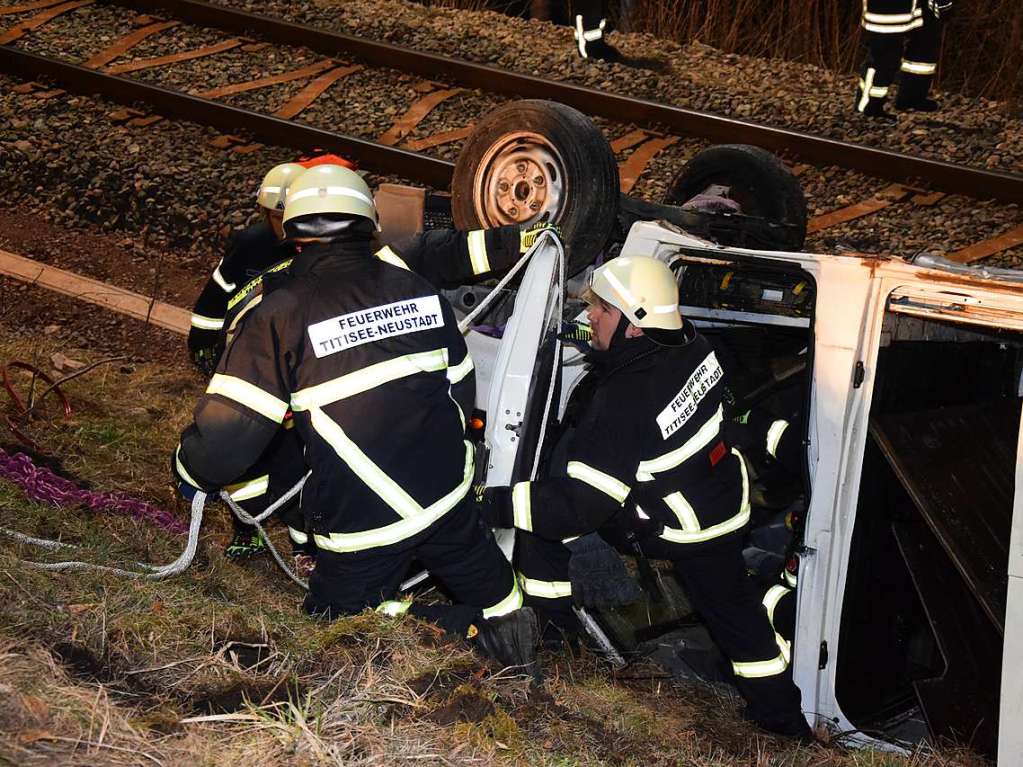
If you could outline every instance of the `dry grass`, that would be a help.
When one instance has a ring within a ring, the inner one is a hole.
[[[830,767],[951,767],[983,764],[967,753],[920,753],[905,757],[875,752],[797,746],[752,732],[737,716],[738,701],[727,691],[664,679],[616,679],[591,654],[546,656],[547,680],[542,690],[530,691],[525,680],[490,668],[462,644],[445,642],[426,624],[365,614],[325,625],[298,612],[299,591],[265,563],[234,565],[220,554],[230,526],[221,512],[209,516],[196,562],[184,576],[154,584],[91,574],[54,575],[26,568],[18,558],[50,556],[5,542],[0,545],[0,763],[24,765],[313,765],[492,764],[551,765],[824,765]],[[201,384],[187,369],[136,364],[101,368],[66,387],[78,410],[72,422],[40,421],[31,432],[43,444],[59,451],[67,467],[99,488],[127,490],[166,506],[172,503],[166,459]],[[0,480],[0,525],[83,544],[82,557],[96,561],[170,561],[184,541],[129,519],[27,502],[14,487]],[[45,362],[53,349],[37,339],[20,339],[8,330],[0,344],[0,358],[29,356]],[[89,353],[64,349],[64,353],[89,363]]]

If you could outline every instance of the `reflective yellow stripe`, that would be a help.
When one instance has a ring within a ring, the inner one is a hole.
[[[530,483],[527,481],[516,483],[513,487],[512,494],[513,516],[513,523],[514,527],[525,531],[532,532],[531,505],[531,500]]]
[[[388,245],[376,252],[375,256],[380,260],[405,270],[409,270],[407,263],[392,250]]]
[[[290,539],[295,543],[301,545],[308,543],[308,536],[305,532],[289,526],[288,531]]]
[[[917,18],[905,24],[880,24],[868,22],[863,22],[863,28],[868,31],[883,34],[897,34],[907,32],[922,26],[923,22],[922,18]]]
[[[784,652],[780,652],[776,658],[764,661],[746,662],[732,662],[733,670],[736,676],[751,679],[773,676],[784,672],[789,665]]]
[[[788,420],[776,420],[771,425],[768,430],[766,438],[766,451],[771,457],[776,457],[777,448],[782,436],[789,425]]]
[[[777,605],[781,599],[792,591],[788,587],[780,585],[773,585],[766,593],[762,601],[765,608],[772,627],[774,626],[774,612]]]
[[[255,498],[266,493],[268,488],[269,475],[264,475],[255,479],[249,481],[233,484],[224,488],[229,494],[233,501],[238,502]]]
[[[901,71],[913,74],[924,75],[933,75],[936,71],[936,63],[916,62],[906,60],[902,60],[900,67]]]
[[[328,535],[314,534],[314,540],[319,548],[340,553],[357,551],[394,544],[406,539],[424,530],[457,505],[469,491],[473,475],[473,451],[470,443],[466,442],[465,472],[462,482],[444,497],[425,509],[421,508],[419,513],[386,526],[356,533],[332,533]]]
[[[783,573],[783,579],[786,585],[791,588],[797,588],[797,576],[791,573],[786,569]]]
[[[375,388],[389,382],[422,372],[435,372],[447,368],[447,349],[437,349],[429,351],[411,354],[374,364],[323,383],[295,392],[290,399],[293,411],[301,411],[322,407]]]
[[[193,479],[189,473],[188,473],[180,459],[180,451],[181,447],[180,443],[175,453],[175,461],[176,469],[180,477],[192,486],[197,488],[201,487],[199,483]]]
[[[471,357],[468,352],[462,362],[452,367],[448,367],[447,372],[447,378],[451,384],[456,384],[464,379],[475,368]]]
[[[218,330],[222,329],[224,322],[223,318],[218,319],[192,313],[190,322],[191,326],[203,330]]]
[[[423,508],[367,456],[347,435],[342,428],[319,408],[310,408],[311,424],[315,431],[334,449],[337,454],[366,485],[403,519],[413,518],[423,513]]]
[[[552,599],[570,597],[572,594],[572,585],[570,581],[545,581],[528,578],[520,573],[519,577],[523,591],[528,595],[539,598]]]
[[[519,586],[518,580],[513,578],[513,584],[511,592],[500,602],[487,608],[482,611],[483,618],[486,619],[497,617],[507,614],[522,607],[523,603],[523,596]]]
[[[209,395],[218,394],[241,404],[277,423],[282,422],[288,409],[288,404],[269,393],[252,384],[237,377],[220,374],[215,374],[211,380],[205,392]]]
[[[697,432],[682,445],[666,454],[650,460],[640,462],[637,471],[637,481],[650,481],[654,479],[653,474],[666,472],[678,466],[704,448],[720,433],[720,429],[723,422],[723,409],[720,405],[715,414],[699,428]]]
[[[676,492],[663,499],[668,506],[675,514],[680,524],[683,531],[693,533],[700,531],[700,524],[694,510],[685,498],[680,492]]]
[[[562,544],[567,544],[576,540],[581,536],[572,536],[562,539]]]
[[[412,600],[387,600],[380,603],[375,609],[376,613],[390,617],[397,617],[406,614],[412,605]]]
[[[630,487],[612,476],[596,469],[584,463],[576,461],[569,461],[567,467],[567,473],[569,477],[582,481],[616,500],[619,504],[623,504],[630,491]]]
[[[222,260],[214,271],[212,276],[217,285],[226,293],[232,293],[237,287],[235,283],[227,283],[221,272],[219,267],[223,264]]]
[[[479,275],[491,271],[490,265],[487,253],[484,230],[475,230],[468,233],[467,240],[469,256],[472,269],[474,275]]]
[[[700,531],[692,533],[672,528],[665,527],[660,537],[670,542],[687,544],[704,542],[730,533],[739,530],[748,523],[750,516],[749,491],[749,480],[745,464],[739,452],[733,448],[731,452],[739,458],[742,481],[742,495],[739,513],[734,517]]]
[[[907,13],[885,13],[863,12],[863,20],[874,23],[883,24],[899,24],[909,22],[917,18],[922,18],[922,10],[917,9],[913,12]]]

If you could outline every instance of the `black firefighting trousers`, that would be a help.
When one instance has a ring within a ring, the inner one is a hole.
[[[927,97],[934,74],[940,48],[941,24],[925,6],[923,25],[906,33],[865,32],[867,54],[861,73],[861,84],[857,91],[857,111],[864,111],[869,104],[883,104],[886,99],[888,89],[894,82],[898,74],[900,79],[897,106],[914,106]],[[864,85],[868,92],[864,94]]]
[[[510,564],[499,548],[490,530],[484,526],[476,513],[464,501],[420,534],[397,544],[353,552],[339,553],[317,549],[316,566],[311,577],[304,607],[307,612],[332,617],[358,613],[367,608],[374,608],[382,602],[396,597],[400,583],[408,576],[411,563],[415,560],[443,585],[455,603],[476,607],[487,617],[494,617],[521,606],[517,584]]]
[[[234,501],[251,516],[257,516],[294,486],[306,473],[303,445],[294,428],[280,430],[259,459],[243,476],[226,488]],[[308,539],[298,495],[275,514],[289,527],[289,535],[294,545],[305,545]],[[232,519],[236,532],[251,531],[255,529],[242,523],[232,514]]]
[[[779,657],[780,647],[764,606],[762,590],[747,576],[740,537],[731,536],[714,545],[690,550],[686,546],[658,540],[641,542],[644,551],[650,558],[671,560],[695,610],[699,613],[722,653],[735,665],[763,664]],[[521,576],[526,605],[533,607],[541,621],[571,631],[574,622],[571,596],[557,596],[559,583],[567,587],[569,551],[562,543],[543,540],[529,533],[520,533],[516,540],[516,560]],[[793,682],[790,668],[758,676],[735,676],[734,683],[749,705],[747,715],[757,723],[776,726],[795,721],[800,717],[800,692]],[[785,599],[778,607],[787,612],[794,608],[794,599]],[[632,553],[622,547],[622,540],[608,540],[622,551]],[[603,531],[604,538],[618,538]]]

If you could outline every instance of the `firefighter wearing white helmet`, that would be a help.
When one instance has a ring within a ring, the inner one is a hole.
[[[619,256],[595,270],[586,294],[592,337],[588,371],[572,394],[544,476],[509,487],[487,488],[475,496],[479,510],[492,527],[517,528],[517,565],[526,600],[542,618],[569,632],[576,628],[572,606],[603,607],[635,601],[642,593],[627,574],[614,548],[633,555],[639,549],[646,557],[670,560],[718,645],[731,662],[738,689],[748,702],[748,717],[770,731],[800,737],[811,736],[800,710],[800,694],[788,673],[789,647],[776,637],[753,584],[747,577],[741,550],[750,515],[748,474],[741,455],[724,441],[722,401],[725,375],[709,342],[680,314],[677,281],[667,265],[647,256]]]
[[[256,200],[261,214],[259,222],[232,234],[227,243],[226,252],[199,295],[192,312],[188,346],[193,363],[208,377],[212,376],[225,345],[225,320],[232,297],[245,283],[271,266],[294,255],[293,247],[284,241],[281,223],[285,195],[291,182],[306,169],[297,163],[285,163],[274,166],[266,173],[256,193]],[[278,491],[285,490],[302,476],[301,445],[289,434],[281,433],[265,455],[246,476],[237,477],[230,491],[247,512],[256,516],[274,500]],[[241,523],[232,515],[234,534],[224,551],[232,559],[249,557],[267,550],[256,529]],[[292,540],[297,558],[307,554],[308,543],[300,533],[301,517],[293,506],[281,514],[293,532]]]
[[[530,610],[522,610],[522,595],[512,569],[488,531],[480,525],[467,498],[474,471],[474,451],[464,432],[475,401],[475,379],[472,361],[450,305],[425,278],[406,267],[375,256],[376,210],[364,180],[347,169],[322,164],[303,172],[291,185],[285,199],[283,229],[298,251],[285,271],[242,318],[205,395],[195,409],[195,423],[182,434],[174,465],[179,477],[195,487],[210,489],[224,486],[256,460],[290,412],[305,448],[305,460],[312,473],[301,494],[307,528],[316,545],[316,560],[304,606],[309,613],[330,618],[357,613],[393,600],[414,558],[429,569],[459,604],[450,610],[413,606],[413,614],[436,618],[446,629],[463,636],[478,634],[480,645],[507,663],[527,666],[535,661],[536,622]],[[391,612],[409,607],[400,603],[385,606]]]

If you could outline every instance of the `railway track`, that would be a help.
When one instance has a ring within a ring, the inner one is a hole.
[[[443,189],[450,183],[453,164],[442,157],[457,151],[478,115],[467,109],[463,124],[422,135],[432,116],[462,100],[489,107],[507,96],[548,98],[568,104],[598,118],[618,156],[623,192],[670,164],[670,158],[688,156],[706,141],[756,143],[779,153],[810,181],[817,165],[833,165],[899,181],[851,204],[842,205],[810,222],[814,233],[899,205],[932,206],[948,193],[1012,203],[1023,202],[1023,176],[939,162],[602,92],[300,25],[193,0],[114,0],[128,25],[102,49],[89,51],[76,63],[14,47],[59,19],[100,7],[90,0],[41,0],[0,9],[0,20],[18,10],[17,21],[0,35],[0,70],[25,80],[24,91],[42,99],[58,92],[32,83],[43,78],[70,92],[96,94],[129,106],[143,104],[153,113],[125,111],[119,117],[138,129],[166,117],[186,119],[225,131],[224,148],[245,154],[261,147],[234,134],[244,133],[271,144],[306,150],[314,146],[358,157],[365,167]],[[362,137],[308,124],[332,87],[353,86],[356,78],[394,78],[395,70],[420,77],[410,88],[417,95],[377,135]],[[215,57],[255,55],[267,45],[289,46],[283,59],[302,62],[208,88],[171,73],[183,71],[178,65]],[[1023,234],[1017,227],[962,249],[964,261],[977,260],[1019,244]],[[273,110],[257,111],[237,103],[287,85],[294,92]],[[187,26],[205,26],[203,44],[182,49],[180,39],[162,51],[160,41]]]

